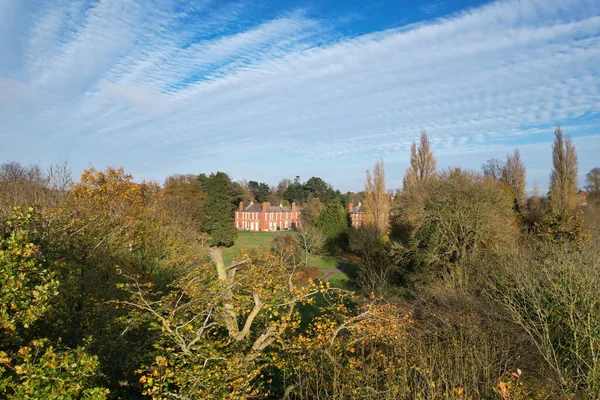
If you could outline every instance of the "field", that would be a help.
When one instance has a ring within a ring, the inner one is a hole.
[[[350,260],[347,256],[336,257],[321,255],[309,255],[309,264],[318,268],[321,272],[321,278],[329,281],[334,286],[342,288],[348,288],[349,276],[355,270],[356,266],[355,262]],[[245,248],[264,247],[269,249],[274,238],[281,235],[293,235],[293,232],[288,231],[272,232],[260,232],[238,231],[238,236],[233,247],[223,249],[223,258],[226,265],[230,264],[237,254],[240,249]],[[343,272],[338,268],[344,269]]]

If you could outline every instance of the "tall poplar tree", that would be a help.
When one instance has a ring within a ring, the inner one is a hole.
[[[502,171],[501,180],[514,191],[516,203],[518,208],[522,208],[526,200],[526,169],[521,159],[519,150],[515,149],[513,155],[507,155],[507,160]]]
[[[378,160],[375,165],[373,175],[373,177],[368,169],[366,182],[363,205],[365,212],[364,219],[364,223],[372,227],[376,228],[379,233],[383,235],[389,230],[389,223],[390,200],[386,190],[384,165],[382,160]]]
[[[577,186],[578,164],[577,156],[575,148],[569,136],[564,137],[559,125],[555,132],[555,138],[553,146],[553,169],[550,176],[550,186],[549,195],[551,208],[558,212],[563,212],[571,210],[575,208],[577,203]]]
[[[435,176],[436,162],[431,150],[430,144],[426,132],[422,130],[418,149],[416,143],[413,142],[411,149],[410,166],[407,170],[403,181],[403,185],[405,189],[416,184],[416,183],[430,179]]]

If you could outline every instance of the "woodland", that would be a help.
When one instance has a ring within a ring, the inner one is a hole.
[[[0,398],[22,399],[600,399],[600,167],[585,173],[585,187],[578,187],[578,154],[569,136],[556,127],[548,192],[526,191],[526,170],[518,148],[504,160],[489,159],[478,172],[455,168],[438,169],[426,132],[411,148],[410,166],[398,191],[386,187],[384,162],[379,159],[365,177],[364,192],[340,193],[319,177],[284,179],[275,187],[256,181],[235,182],[224,172],[170,176],[163,184],[137,181],[122,168],[88,169],[75,181],[66,161],[46,169],[9,162],[0,165]],[[303,210],[298,230],[276,237],[269,245],[240,250],[225,263],[222,251],[236,242],[233,214],[240,202],[296,203]],[[352,255],[358,262],[348,287],[337,287],[315,275],[311,255]],[[361,229],[351,229],[347,205],[361,203],[365,214]]]

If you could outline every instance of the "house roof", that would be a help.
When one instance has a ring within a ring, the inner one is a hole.
[[[362,203],[358,202],[360,203],[356,206],[353,206],[351,213],[358,213],[365,212],[362,209]]]
[[[268,203],[266,210],[268,212],[290,212],[292,211],[291,207],[284,206],[280,204],[281,205],[273,206],[269,204]],[[255,204],[251,203],[250,205],[246,206],[243,210],[243,212],[262,212],[262,204]],[[297,207],[296,211],[299,211]]]

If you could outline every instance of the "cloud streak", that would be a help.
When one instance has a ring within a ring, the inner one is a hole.
[[[598,134],[600,106],[600,6],[596,0],[538,0],[502,1],[433,20],[356,37],[339,37],[334,22],[315,18],[301,9],[267,17],[255,14],[243,3],[221,6],[209,2],[192,5],[171,0],[145,4],[127,0],[113,0],[41,3],[39,8],[21,6],[19,0],[8,0],[0,17],[0,50],[6,49],[11,59],[0,64],[0,134],[5,145],[0,151],[0,159],[20,155],[32,162],[46,162],[65,152],[77,165],[123,163],[133,172],[161,178],[171,172],[198,172],[224,168],[239,177],[253,177],[270,181],[300,173],[307,164],[327,170],[350,161],[361,171],[377,156],[399,161],[422,128],[429,132],[436,152],[455,155],[456,160],[473,149],[481,152],[501,146],[513,146],[549,141],[555,123],[569,124],[574,135]],[[356,176],[357,184],[347,189],[359,189],[362,176]],[[332,184],[343,178],[329,175]],[[14,140],[19,135],[30,140]]]

